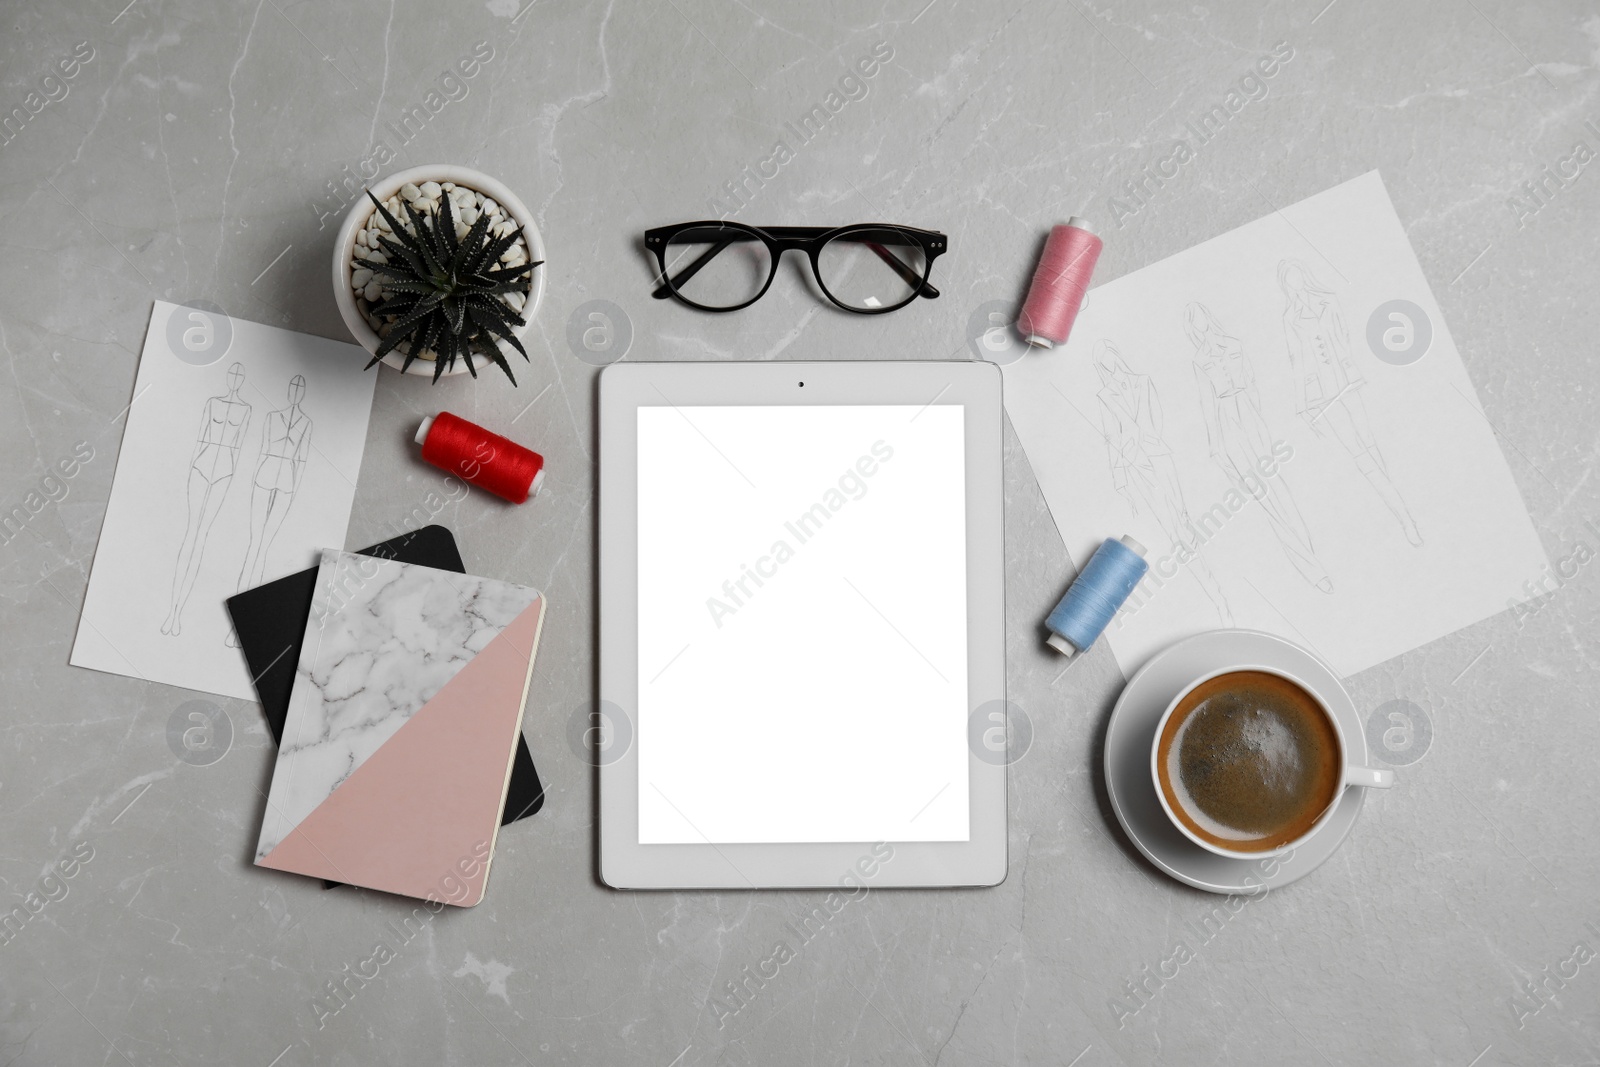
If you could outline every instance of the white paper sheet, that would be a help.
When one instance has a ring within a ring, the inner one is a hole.
[[[156,301],[145,339],[115,475],[71,660],[74,665],[240,698],[256,697],[244,659],[235,646],[224,598],[317,562],[320,548],[343,545],[365,442],[376,378],[361,348]]]
[[[1006,407],[1070,554],[1081,564],[1103,538],[1130,533],[1148,547],[1152,571],[1107,633],[1118,663],[1129,674],[1160,648],[1193,633],[1232,625],[1271,632],[1310,648],[1347,676],[1519,603],[1547,561],[1505,460],[1378,173],[1372,172],[1091,291],[1066,347],[1027,354],[1004,368]]]

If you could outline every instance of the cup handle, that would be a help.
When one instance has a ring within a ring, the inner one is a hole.
[[[1351,765],[1345,769],[1345,784],[1367,787],[1386,788],[1390,787],[1394,784],[1395,778],[1393,771]]]

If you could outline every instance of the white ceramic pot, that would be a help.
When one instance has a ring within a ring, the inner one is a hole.
[[[408,182],[420,185],[425,181],[450,182],[478,191],[499,203],[522,228],[531,262],[546,259],[542,238],[526,206],[510,189],[492,177],[470,168],[445,164],[422,165],[392,174],[370,186],[372,194],[384,202]],[[376,208],[364,193],[351,207],[338,234],[333,255],[332,278],[338,310],[352,335],[369,353],[376,350],[381,341],[357,305],[351,286],[355,237]],[[532,272],[531,288],[522,311],[525,323],[514,331],[520,340],[527,333],[540,304],[544,288],[545,268],[539,267]],[[435,369],[433,361],[418,359],[404,373],[432,377]],[[391,351],[381,361],[398,371],[404,364],[404,352]],[[491,359],[475,353],[471,357],[477,372],[494,366]],[[447,375],[467,373],[467,364],[459,358],[454,367],[443,372]],[[504,345],[508,357],[517,358],[518,353]]]

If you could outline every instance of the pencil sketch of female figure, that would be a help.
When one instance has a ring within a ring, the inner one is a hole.
[[[1285,301],[1283,320],[1288,352],[1296,383],[1297,412],[1320,434],[1329,430],[1353,459],[1373,489],[1398,521],[1408,541],[1417,547],[1424,541],[1402,497],[1388,475],[1385,461],[1376,443],[1359,390],[1364,381],[1351,359],[1347,325],[1331,291],[1320,285],[1301,262],[1284,259],[1278,266],[1278,279]]]
[[[310,448],[312,423],[300,406],[306,391],[305,377],[296,373],[289,383],[287,394],[288,407],[267,413],[262,430],[261,457],[254,476],[251,503],[249,541],[238,583],[240,592],[263,581],[269,550],[285,519],[300,485]],[[230,631],[226,644],[237,648],[237,637]]]
[[[1163,438],[1163,418],[1158,395],[1148,375],[1133,372],[1113,341],[1102,339],[1095,343],[1093,358],[1101,384],[1098,395],[1102,433],[1106,442],[1114,486],[1137,516],[1142,508],[1148,511],[1176,549],[1187,549],[1188,567],[1226,626],[1231,626],[1233,621],[1228,602],[1219,582],[1201,553],[1201,544],[1189,517],[1171,448]]]
[[[1260,504],[1286,557],[1306,581],[1327,594],[1334,590],[1330,577],[1314,553],[1310,534],[1281,471],[1270,478],[1259,477],[1262,469],[1272,463],[1273,440],[1261,411],[1253,370],[1238,340],[1225,332],[1204,305],[1191,302],[1185,312],[1185,331],[1194,348],[1193,367],[1200,395],[1211,457],[1228,475],[1235,488]]]
[[[251,412],[251,405],[241,399],[239,392],[246,377],[242,364],[234,363],[227,372],[228,394],[206,400],[187,477],[187,518],[174,573],[169,613],[161,628],[163,634],[178,636],[181,632],[181,615],[202,565],[204,548],[235,471]]]

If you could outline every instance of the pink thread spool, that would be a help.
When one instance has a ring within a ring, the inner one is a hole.
[[[1074,215],[1064,224],[1051,229],[1016,326],[1029,345],[1048,349],[1065,342],[1080,309],[1103,243],[1094,233],[1090,222]]]

